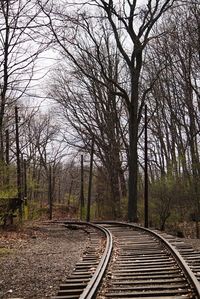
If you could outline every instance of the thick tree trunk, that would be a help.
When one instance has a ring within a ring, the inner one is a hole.
[[[128,159],[129,169],[129,175],[128,192],[129,190],[128,199],[128,221],[133,222],[138,222],[137,211],[137,206],[138,194],[137,190],[138,172],[138,153],[137,149],[138,139],[138,127],[139,123],[138,119],[139,93],[139,85],[140,75],[142,64],[142,48],[138,40],[138,44],[134,51],[135,51],[134,55],[132,56],[133,60],[132,59],[130,68],[131,76],[131,95],[129,109],[129,155]]]
[[[137,222],[137,189],[138,167],[138,159],[137,146],[138,132],[137,111],[136,106],[135,108],[132,104],[129,114],[129,162],[128,160],[129,166],[129,175],[128,192],[129,190],[128,199],[128,221],[133,222]]]

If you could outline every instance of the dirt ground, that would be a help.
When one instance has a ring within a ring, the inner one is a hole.
[[[59,225],[50,225],[38,223],[35,223],[32,227],[30,226],[16,232],[14,231],[0,231],[0,298],[3,299],[10,298],[36,299],[50,298],[52,295],[56,295],[59,285],[63,282],[73,269],[75,265],[80,259],[86,246],[88,241],[88,234],[82,230],[73,230],[67,229]]]

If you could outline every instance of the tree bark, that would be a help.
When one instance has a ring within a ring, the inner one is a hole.
[[[138,221],[137,214],[137,197],[138,191],[137,193],[138,163],[138,153],[137,149],[138,131],[138,127],[137,116],[136,107],[133,106],[135,105],[131,105],[131,108],[129,112],[129,158],[128,156],[129,171],[128,192],[129,190],[128,199],[128,221],[132,222],[136,222]]]

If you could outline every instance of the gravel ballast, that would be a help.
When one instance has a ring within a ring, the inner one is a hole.
[[[51,298],[51,296],[56,294],[60,284],[67,278],[72,271],[75,265],[80,259],[89,241],[87,233],[82,230],[73,230],[67,229],[59,225],[40,225],[25,229],[21,232],[1,232],[0,239],[0,299],[12,298],[35,299]]]

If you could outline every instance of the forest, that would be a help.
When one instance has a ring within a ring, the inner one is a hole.
[[[198,0],[90,0],[86,1],[76,0],[55,1],[51,0],[3,0],[0,4],[0,217],[2,225],[42,218],[43,219],[65,217],[88,220],[88,201],[90,205],[90,220],[123,220],[144,224],[144,198],[148,183],[148,225],[164,230],[167,226],[177,230],[180,225],[194,227],[196,236],[200,237],[199,223],[200,219],[200,5]]]

